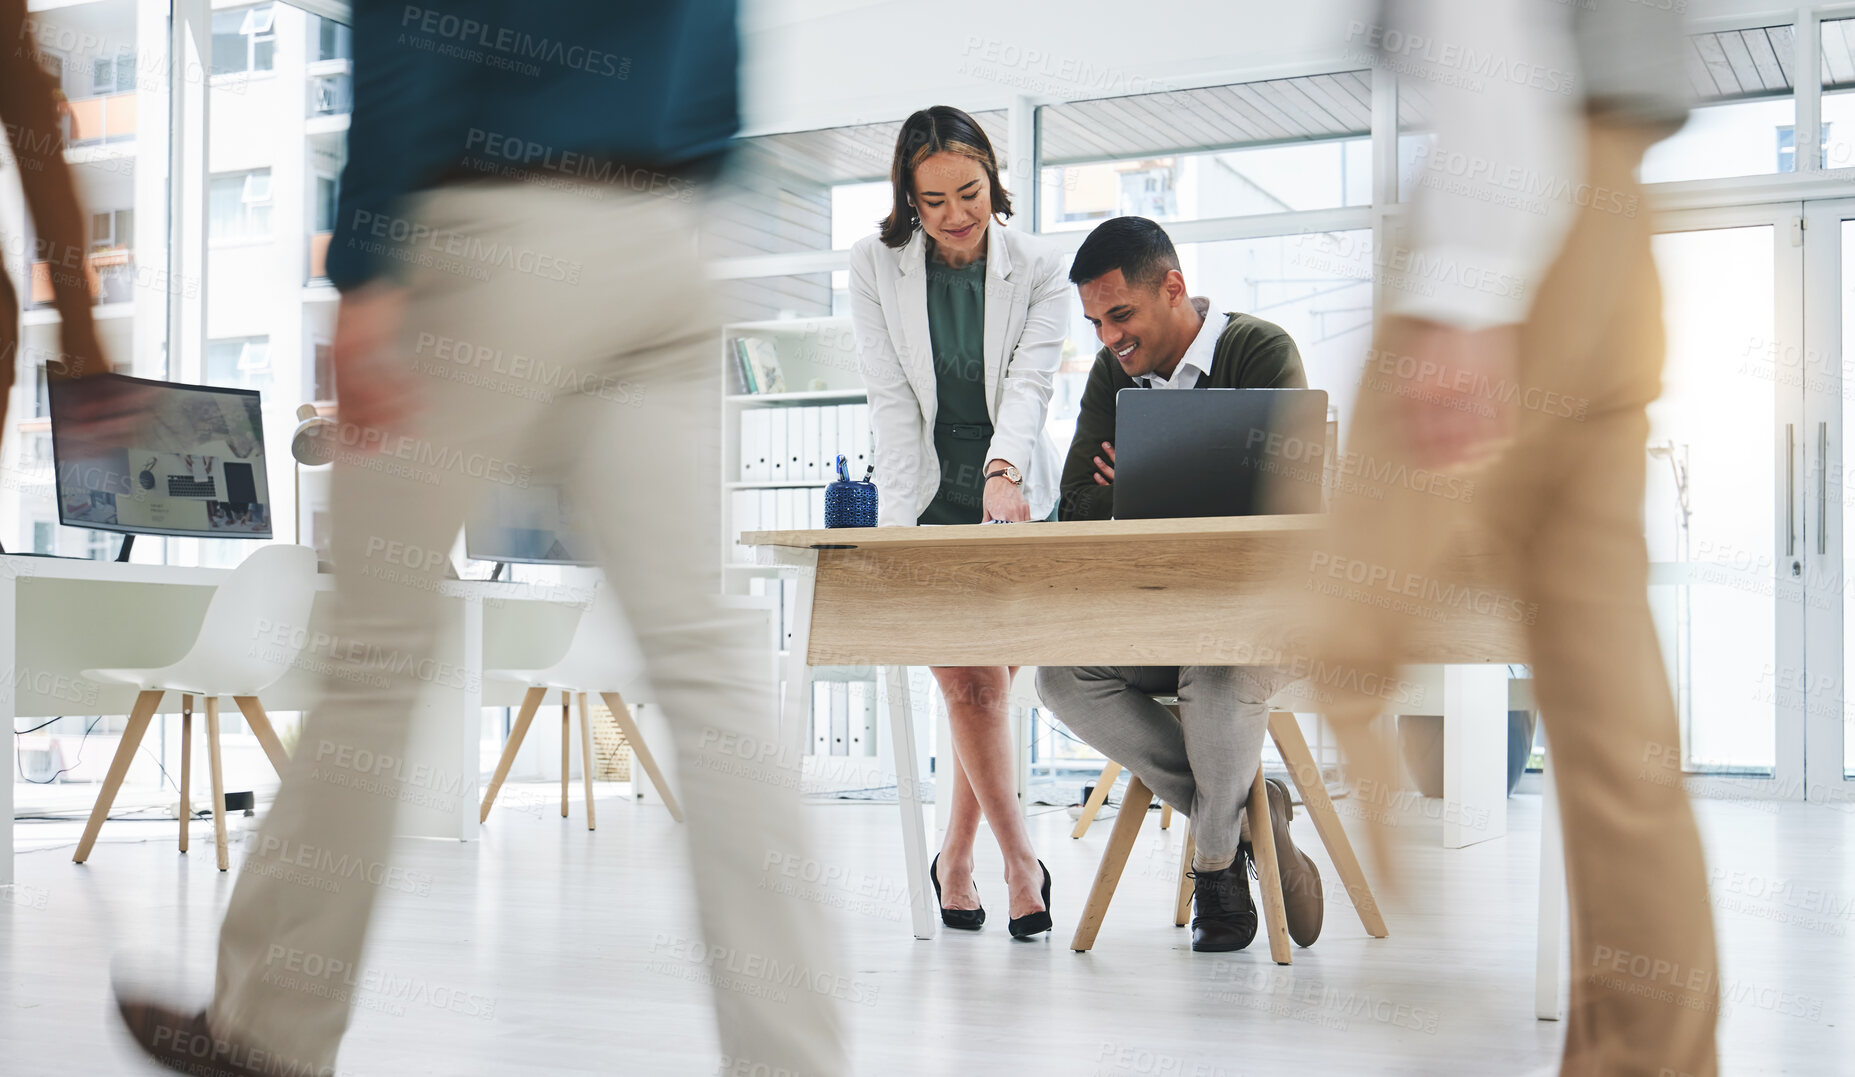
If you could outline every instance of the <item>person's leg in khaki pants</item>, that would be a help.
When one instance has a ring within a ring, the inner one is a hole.
[[[423,403],[406,451],[345,455],[336,465],[334,496],[339,655],[389,656],[400,675],[330,680],[234,892],[221,933],[217,992],[208,1018],[214,1033],[313,1071],[332,1064],[352,1008],[352,988],[379,888],[348,878],[332,889],[312,885],[323,863],[388,864],[397,799],[420,791],[399,780],[410,766],[374,782],[363,759],[404,758],[420,679],[432,653],[442,562],[461,523],[490,487],[568,479],[597,535],[608,584],[617,590],[646,659],[649,681],[674,734],[701,933],[684,939],[667,916],[649,952],[622,955],[600,990],[648,997],[664,975],[711,984],[728,1065],[812,1074],[845,1072],[837,999],[871,994],[835,957],[820,906],[766,887],[768,865],[805,861],[809,850],[797,799],[797,760],[767,759],[752,748],[776,742],[769,639],[720,601],[719,378],[712,311],[693,247],[691,209],[671,199],[610,189],[571,192],[502,184],[442,189],[407,211],[437,233],[467,236],[461,251],[523,252],[521,259],[457,259],[468,273],[416,268],[400,342]],[[440,556],[401,558],[389,583],[362,574],[385,543]],[[321,854],[314,869],[274,872],[305,848]],[[619,1023],[611,1028],[614,1049],[648,1031]],[[550,1064],[550,1043],[533,1043],[535,1065]]]
[[[1563,1070],[1564,1074],[1714,1075],[1718,972],[1700,843],[1685,793],[1663,770],[1645,781],[1644,766],[1678,743],[1674,711],[1647,604],[1647,563],[1641,523],[1648,402],[1657,394],[1663,347],[1648,218],[1595,207],[1581,209],[1521,331],[1516,436],[1498,461],[1460,472],[1476,482],[1474,498],[1424,483],[1360,483],[1335,498],[1336,534],[1324,555],[1425,579],[1461,541],[1486,544],[1508,569],[1507,583],[1530,623],[1527,636],[1560,797],[1571,898],[1574,983]],[[1335,598],[1326,602],[1323,661],[1367,675],[1393,673],[1412,616],[1376,604]],[[1399,394],[1414,387],[1369,365],[1347,450],[1369,476],[1415,466],[1402,435]],[[1642,205],[1632,173],[1648,136],[1593,126],[1587,144],[1587,180]],[[1362,777],[1393,781],[1396,765],[1366,731],[1381,702],[1365,696],[1334,707],[1335,729]],[[1373,357],[1397,350],[1395,325]]]

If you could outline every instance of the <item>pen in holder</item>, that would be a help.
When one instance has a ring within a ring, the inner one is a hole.
[[[843,455],[837,455],[835,463],[838,479],[827,486],[825,493],[825,524],[827,528],[858,527],[873,527],[877,525],[878,492],[874,484],[868,481],[868,471],[863,481],[854,481],[849,478],[846,459]]]

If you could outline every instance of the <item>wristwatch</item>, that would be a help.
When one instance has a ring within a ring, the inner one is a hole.
[[[1008,465],[1003,469],[989,473],[984,477],[988,483],[991,479],[1002,476],[1007,478],[1012,484],[1021,486],[1023,481],[1022,472],[1014,465]]]

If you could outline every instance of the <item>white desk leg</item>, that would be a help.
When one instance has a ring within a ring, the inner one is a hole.
[[[1566,880],[1563,841],[1554,774],[1549,745],[1541,775],[1541,838],[1536,963],[1536,1017],[1541,1020],[1561,1020],[1565,1014],[1562,1000],[1561,961],[1566,945],[1564,934],[1566,903]]]
[[[6,773],[0,776],[0,886],[14,884],[14,776],[19,773],[16,755],[18,737],[8,736],[5,754]],[[0,654],[5,656],[10,667],[17,668],[16,631],[16,581],[12,558],[0,556]],[[0,677],[0,714],[8,719],[9,729],[17,729],[15,678],[10,676]]]
[[[797,569],[796,606],[792,613],[792,638],[787,644],[789,651],[786,664],[786,681],[779,730],[780,741],[788,759],[801,760],[810,746],[812,709],[811,702],[811,668],[806,662],[812,618],[817,556],[817,551],[782,550],[781,562]]]
[[[944,844],[952,798],[953,774],[958,758],[952,737],[950,715],[944,699],[937,708],[932,701],[938,693],[930,689],[928,700],[929,709],[935,716],[936,738],[934,742],[934,774],[936,778],[937,796],[933,812],[936,847]],[[946,796],[938,795],[938,790],[947,790]]]
[[[456,773],[463,777],[467,797],[459,797],[458,839],[464,842],[479,839],[481,830],[480,807],[482,798],[481,779],[481,749],[483,658],[483,599],[479,593],[462,598],[462,660],[464,678]]]
[[[1496,664],[1450,665],[1444,668],[1444,792],[1443,847],[1458,848],[1504,836],[1507,831],[1506,803],[1508,675],[1506,665]]]
[[[888,666],[882,672],[887,686],[904,850],[909,886],[909,900],[915,938],[926,940],[935,937],[937,913],[928,874],[929,864],[920,799],[920,759],[913,718],[906,667]]]

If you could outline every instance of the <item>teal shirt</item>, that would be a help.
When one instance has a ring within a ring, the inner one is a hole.
[[[970,524],[982,522],[984,471],[993,431],[985,396],[983,343],[986,264],[984,257],[957,269],[949,267],[930,254],[927,264],[926,298],[936,380],[937,413],[932,436],[940,464],[940,484],[934,499],[919,517],[918,524]]]

